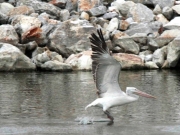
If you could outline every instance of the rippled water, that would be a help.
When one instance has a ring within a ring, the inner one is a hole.
[[[115,122],[113,126],[107,126],[106,123],[99,122],[92,125],[78,125],[78,122],[73,121],[78,117],[85,117],[83,116],[93,117],[97,119],[106,117],[100,108],[91,108],[86,112],[83,108],[96,98],[96,91],[91,72],[69,72],[65,73],[55,72],[37,72],[15,73],[0,73],[0,134],[44,134],[42,133],[51,134],[73,134],[77,135],[84,134],[97,134],[107,135],[114,134],[129,135],[134,134],[141,135],[150,135],[155,134],[159,135],[180,134],[180,72],[172,70],[154,70],[150,71],[147,70],[143,71],[121,71],[120,80],[120,84],[123,91],[128,86],[132,86],[157,97],[156,100],[141,98],[138,101],[131,104],[111,109],[112,114],[115,118]]]

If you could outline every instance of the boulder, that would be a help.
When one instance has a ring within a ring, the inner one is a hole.
[[[89,14],[83,11],[80,16],[81,19],[89,20],[90,17]]]
[[[129,35],[130,36],[131,36],[137,33],[146,33],[147,35],[152,34],[155,36],[157,35],[159,31],[162,27],[162,23],[157,21],[153,22],[145,23],[139,23],[131,24],[128,29],[128,30],[125,31],[125,33]]]
[[[51,49],[49,50],[54,50],[60,54],[64,57],[68,57],[72,54],[76,52],[78,52],[78,50],[73,50],[70,48],[78,48],[78,46],[79,46],[85,50],[87,50],[90,48],[90,44],[89,39],[90,34],[96,31],[95,29],[88,21],[84,20],[77,20],[71,21],[73,20],[69,20],[64,22],[59,25],[57,25],[55,29],[49,35],[49,39],[50,41],[48,47]]]
[[[117,45],[121,47],[124,51],[124,52],[129,53],[138,54],[140,50],[139,45],[136,43],[135,43],[133,39],[124,33],[119,31],[117,31],[117,32],[113,34],[112,43],[113,41],[114,46],[118,46]]]
[[[158,4],[161,8],[168,7],[172,7],[174,5],[175,1],[176,0],[152,0],[152,2],[155,6],[156,5]]]
[[[0,42],[9,43],[10,44],[17,45],[19,41],[19,39],[18,35],[15,30],[13,26],[11,25],[7,25],[9,24],[5,25],[0,25]]]
[[[14,6],[8,3],[2,2],[4,3],[0,3],[0,12],[6,15],[8,15],[9,11],[11,11],[14,7]]]
[[[170,22],[163,26],[165,30],[166,29],[180,29],[180,22],[179,24],[180,20],[180,17],[175,17],[175,18],[170,21]]]
[[[167,46],[163,47],[159,49],[158,49],[153,53],[153,57],[152,60],[157,66],[161,68],[163,65],[167,55]]]
[[[142,22],[150,22],[154,20],[154,15],[151,9],[150,9],[144,5],[140,3],[136,4],[132,7],[130,8],[128,16],[133,18],[134,21],[139,23]]]
[[[41,48],[43,49],[41,49],[36,50],[36,56],[34,52],[33,55],[34,57],[32,59],[35,64],[36,64],[37,68],[41,69],[42,70],[60,71],[68,71],[72,70],[71,66],[67,64],[63,63],[63,59],[62,56],[55,52],[52,52],[47,49]],[[39,50],[39,52],[37,51]],[[43,51],[45,52],[42,52]]]
[[[40,35],[42,31],[40,27],[41,25],[41,23],[39,19],[34,17],[22,15],[16,15],[18,16],[14,16],[10,19],[12,19],[11,21],[11,25],[14,26],[14,27],[18,33],[19,34],[21,35],[21,42],[24,43],[30,38],[38,38]]]
[[[70,14],[68,10],[66,9],[62,10],[61,11],[60,20],[63,21],[65,21],[69,19],[70,18]]]
[[[1,41],[0,46],[0,71],[20,71],[31,70],[35,70],[36,68],[35,64],[26,56],[16,47],[12,45],[7,43],[2,43]]]
[[[178,14],[179,16],[180,14],[180,5],[176,5],[172,7],[173,11],[176,11],[174,12]]]
[[[3,24],[7,24],[7,23],[9,19],[9,17],[1,12],[0,13],[0,25]]]
[[[168,62],[170,67],[176,67],[177,64],[179,60],[180,56],[180,44],[179,46],[180,42],[180,36],[177,37],[171,42],[167,45],[167,62]]]
[[[101,0],[78,0],[78,11],[87,11],[98,6],[102,6],[103,4]]]
[[[145,62],[145,68],[150,69],[159,69],[159,67],[152,61],[147,61],[149,62]]]
[[[119,21],[117,18],[114,18],[110,20],[109,24],[106,28],[106,31],[110,32],[114,32],[113,31],[118,29]]]
[[[162,23],[164,25],[168,23],[169,21],[165,18],[163,14],[157,14],[159,15],[155,16],[155,20]]]
[[[143,69],[144,67],[144,63],[140,57],[136,55],[132,54],[119,53],[115,53],[114,55],[113,53],[113,56],[116,60],[120,62],[122,69]]]
[[[108,19],[109,20],[119,16],[117,12],[113,11],[111,12],[106,13],[102,16],[104,19]]]
[[[173,9],[169,7],[164,7],[162,10],[162,14],[169,20],[173,18]]]
[[[119,29],[124,31],[128,29],[129,25],[130,25],[128,21],[124,20],[120,20],[120,22],[118,28]]]
[[[147,34],[145,33],[137,33],[131,36],[131,37],[134,41],[143,45],[146,45],[147,43]]]
[[[64,9],[66,6],[67,0],[51,0],[49,3],[54,5],[60,8]]]
[[[78,54],[73,54],[68,57],[65,62],[66,63],[71,65],[73,70],[92,70],[92,58],[91,60],[92,51],[85,51],[83,52],[82,52]]]
[[[157,4],[153,10],[153,12],[156,16],[157,15],[162,13],[162,11],[161,7]]]
[[[78,0],[67,0],[65,9],[69,10],[69,12],[74,11],[76,11],[78,7]]]
[[[25,6],[27,5],[23,5],[21,6],[16,7],[9,11],[8,16],[21,15],[29,15],[36,12],[35,11],[32,7]]]
[[[58,10],[59,9],[55,6],[49,3],[43,2],[36,0],[18,0],[17,5],[17,6],[24,5],[31,7],[35,10],[35,12],[40,14],[45,12],[49,14],[55,18],[59,18],[60,16],[60,9]]]
[[[87,11],[89,12],[91,16],[99,16],[104,15],[107,11],[107,10],[106,6],[100,6],[92,8],[89,10]]]

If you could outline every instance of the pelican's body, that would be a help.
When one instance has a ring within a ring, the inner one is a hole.
[[[112,124],[114,119],[107,110],[113,107],[118,106],[119,106],[133,102],[137,100],[138,100],[139,96],[137,95],[139,95],[150,98],[156,98],[152,96],[133,87],[127,87],[126,89],[126,93],[122,91],[119,85],[119,75],[121,67],[120,63],[117,61],[111,56],[108,48],[103,37],[101,30],[97,30],[99,37],[98,37],[93,33],[91,38],[90,36],[90,38],[92,50],[93,51],[92,58],[93,62],[92,63],[92,67],[93,77],[96,85],[97,91],[99,98],[98,98],[90,104],[86,106],[85,110],[86,109],[92,106],[95,106],[102,107],[104,112],[111,121]]]

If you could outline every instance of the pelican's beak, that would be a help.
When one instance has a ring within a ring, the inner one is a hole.
[[[157,98],[151,95],[141,91],[137,89],[136,90],[134,93],[140,96],[142,96],[148,98],[152,98],[156,99]]]

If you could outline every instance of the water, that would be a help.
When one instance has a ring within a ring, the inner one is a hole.
[[[106,122],[96,122],[92,125],[78,125],[78,122],[73,121],[78,117],[93,117],[96,119],[106,118],[101,109],[99,108],[91,108],[87,111],[84,110],[84,107],[96,98],[96,92],[94,83],[92,77],[91,72],[69,72],[65,73],[55,72],[37,72],[15,73],[0,73],[0,134],[19,134],[38,135],[43,134],[72,135],[118,135],[116,134],[125,135],[179,135],[180,133],[180,72],[172,70],[164,70],[160,71],[156,70],[148,71],[122,71],[120,77],[120,84],[123,91],[128,86],[132,86],[157,97],[156,100],[141,98],[136,102],[112,109],[111,112],[115,119],[114,125],[108,127]]]

